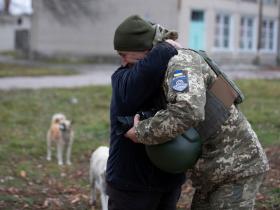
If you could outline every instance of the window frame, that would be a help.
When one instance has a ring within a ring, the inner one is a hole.
[[[213,46],[213,51],[221,52],[232,52],[234,47],[233,45],[234,35],[234,19],[233,14],[229,12],[225,12],[217,11],[214,16],[214,27]],[[220,31],[218,36],[219,42],[220,43],[224,41],[224,35],[220,32],[224,30],[225,26],[223,25],[224,19],[227,15],[229,18],[229,25],[228,30],[229,28],[228,38],[228,42],[229,46],[227,48],[223,46],[221,47],[217,47],[215,44],[217,36],[216,32],[217,28],[217,16],[220,15],[220,19],[222,16],[222,21],[220,21],[219,26],[218,25]]]
[[[239,35],[238,50],[241,52],[256,52],[257,48],[257,32],[258,34],[257,27],[257,19],[255,16],[249,15],[240,15],[239,26]],[[248,36],[242,37],[241,33],[242,27],[242,23],[241,25],[242,18],[244,18],[246,23],[245,28],[244,32],[243,30],[243,35],[248,33],[248,20],[251,19],[252,21],[252,27],[251,31],[252,35],[252,48],[244,47],[246,48],[241,48],[241,42],[244,38],[245,40],[246,46],[248,46]]]
[[[266,53],[276,53],[277,51],[277,45],[278,27],[278,23],[277,19],[266,17],[264,17],[262,21],[262,29],[261,42],[261,46],[260,51]],[[272,44],[273,48],[271,50],[269,47],[269,42],[272,41],[268,38],[270,34],[269,28],[269,24],[272,20],[273,24],[273,26],[272,33],[273,33]],[[265,32],[264,31],[263,24],[265,20],[267,23],[267,25],[265,29]],[[265,40],[265,47],[263,47],[263,39],[266,39]],[[266,38],[263,38],[263,33],[265,33],[265,37]]]

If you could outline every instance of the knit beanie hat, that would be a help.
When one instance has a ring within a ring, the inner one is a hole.
[[[120,51],[142,51],[150,49],[153,47],[153,42],[156,30],[150,23],[142,19],[140,16],[136,15],[132,15],[124,20],[117,28],[115,32],[114,39],[114,49]]]

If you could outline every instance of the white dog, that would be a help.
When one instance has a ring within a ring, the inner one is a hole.
[[[47,133],[47,160],[51,161],[51,148],[52,142],[55,142],[57,147],[57,157],[58,163],[59,165],[63,165],[63,149],[65,148],[67,149],[66,156],[66,162],[68,165],[72,165],[70,160],[71,156],[71,152],[73,141],[74,133],[71,126],[71,121],[67,120],[64,114],[59,113],[54,115],[53,115],[50,127]]]
[[[106,184],[105,177],[107,161],[109,156],[109,148],[105,146],[100,146],[92,153],[90,161],[90,169],[89,174],[90,178],[91,190],[91,194],[90,201],[91,205],[95,206],[96,204],[96,190],[97,188],[100,192],[100,196],[102,208],[102,210],[108,210],[108,197],[105,192],[106,188]]]

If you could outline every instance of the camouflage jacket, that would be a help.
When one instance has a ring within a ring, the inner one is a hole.
[[[154,117],[141,121],[135,128],[138,142],[150,145],[163,143],[170,140],[183,132],[189,128],[194,127],[205,118],[206,89],[216,79],[216,75],[200,55],[190,50],[180,49],[177,55],[172,58],[169,62],[164,81],[163,86],[168,104],[166,109],[158,111]],[[268,162],[265,154],[253,129],[241,111],[233,104],[230,108],[231,115],[214,136],[203,142],[202,154],[193,171],[196,177],[203,177],[203,180],[212,181],[213,183],[225,180],[248,176],[265,172],[269,169]],[[177,77],[182,77],[184,82],[177,85]]]

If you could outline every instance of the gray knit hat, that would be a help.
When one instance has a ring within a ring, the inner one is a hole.
[[[132,15],[125,19],[117,28],[115,32],[114,39],[114,49],[120,51],[142,51],[151,49],[153,46],[153,42],[156,31],[155,27],[154,27],[148,22],[141,18],[140,16],[136,15]]]

